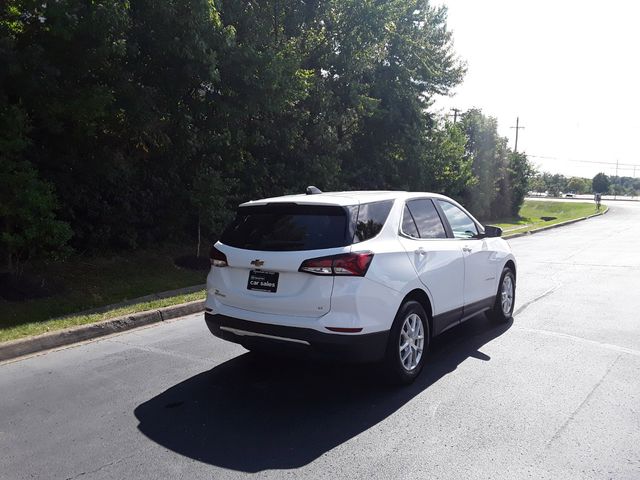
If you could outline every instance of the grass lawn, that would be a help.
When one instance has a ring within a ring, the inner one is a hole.
[[[36,322],[30,322],[7,327],[3,325],[0,329],[0,342],[26,337],[85,324],[93,323],[129,314],[150,310],[158,309],[164,307],[202,299],[205,297],[205,290],[183,295],[179,295],[152,301],[140,303],[107,311],[108,312],[82,315],[73,315]]]
[[[73,257],[66,262],[43,265],[34,265],[26,274],[42,275],[49,280],[60,283],[65,287],[61,293],[45,298],[23,301],[7,301],[0,299],[0,342],[76,325],[90,323],[126,314],[184,302],[204,297],[204,292],[168,298],[134,305],[100,314],[82,315],[61,319],[59,317],[151,294],[206,283],[206,272],[183,269],[174,265],[173,258],[186,253],[183,249],[164,249],[140,251],[119,256],[99,257]]]
[[[583,217],[597,213],[593,202],[585,202],[569,201],[563,202],[531,200],[525,200],[518,218],[512,218],[500,219],[486,223],[498,226],[502,228],[504,237],[515,234],[525,232],[545,226],[552,225],[574,219]],[[601,205],[601,212],[606,209],[606,205]]]

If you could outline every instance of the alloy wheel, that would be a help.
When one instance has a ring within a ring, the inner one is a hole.
[[[424,328],[423,323],[419,315],[412,313],[406,317],[403,323],[400,334],[399,346],[400,360],[405,370],[410,371],[414,370],[419,364],[423,354],[424,344],[425,339],[424,334]]]
[[[501,294],[501,303],[502,311],[505,316],[510,316],[513,304],[514,292],[514,284],[511,275],[505,275],[502,283]]]

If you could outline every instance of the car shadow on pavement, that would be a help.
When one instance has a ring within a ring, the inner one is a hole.
[[[506,332],[512,324],[494,325],[483,315],[479,315],[435,339],[424,371],[412,385],[404,387],[391,387],[384,384],[377,369],[371,365],[341,365],[314,363],[290,359],[277,359],[246,353],[186,380],[141,404],[135,410],[139,430],[151,440],[175,452],[196,460],[224,468],[245,472],[257,472],[269,469],[292,469],[306,465],[330,450],[379,423],[447,374],[452,372],[469,357],[491,360],[479,350],[482,346]]]

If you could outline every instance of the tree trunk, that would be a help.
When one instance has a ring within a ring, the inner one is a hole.
[[[198,225],[197,244],[197,249],[196,256],[199,257],[200,257],[201,236],[201,227],[200,214],[198,217]]]

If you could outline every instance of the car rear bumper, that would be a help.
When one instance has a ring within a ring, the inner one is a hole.
[[[365,334],[333,334],[320,332],[313,329],[267,324],[239,319],[220,314],[205,313],[205,321],[212,334],[222,339],[241,344],[249,349],[268,351],[279,354],[294,355],[317,359],[336,360],[350,362],[373,362],[383,360],[386,349],[388,336],[387,331]]]

